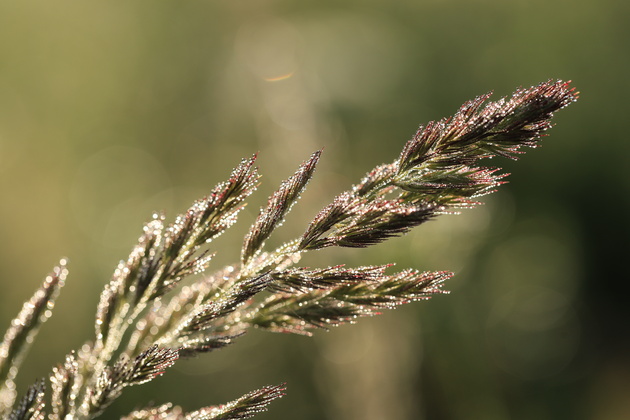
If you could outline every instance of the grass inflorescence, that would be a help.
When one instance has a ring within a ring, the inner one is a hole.
[[[445,271],[423,272],[413,269],[392,272],[392,265],[349,267],[342,265],[314,268],[296,266],[304,253],[330,247],[367,247],[400,235],[438,215],[476,206],[478,198],[492,192],[505,181],[498,168],[479,165],[479,161],[497,156],[516,159],[524,146],[535,147],[543,133],[549,128],[553,113],[577,99],[577,93],[564,81],[550,81],[534,87],[517,90],[511,97],[489,102],[489,93],[465,103],[454,116],[421,126],[394,162],[375,167],[358,183],[334,198],[306,227],[303,234],[275,249],[266,248],[266,241],[296,203],[312,177],[322,152],[314,152],[269,198],[245,236],[238,264],[207,273],[213,254],[207,245],[234,224],[249,195],[258,187],[259,177],[255,156],[243,160],[227,179],[167,225],[165,216],[157,213],[146,225],[127,259],[120,262],[102,293],[96,312],[94,335],[79,349],[69,352],[64,361],[52,369],[48,378],[50,393],[44,379],[38,380],[18,400],[14,381],[26,353],[42,323],[48,319],[55,300],[69,273],[63,259],[12,322],[0,346],[0,415],[11,420],[34,419],[88,419],[100,415],[127,387],[145,383],[159,376],[180,359],[228,346],[252,328],[276,332],[312,335],[314,330],[329,328],[444,292],[441,285],[453,274]],[[262,387],[228,403],[186,413],[170,403],[134,411],[124,419],[246,419],[265,409],[270,402],[284,395],[284,385]],[[199,281],[183,286],[182,280],[200,272],[205,274]]]

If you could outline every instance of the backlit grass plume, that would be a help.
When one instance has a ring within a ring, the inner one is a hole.
[[[169,224],[158,213],[146,224],[128,259],[120,263],[101,294],[96,314],[94,335],[81,348],[69,352],[64,361],[52,369],[48,381],[38,380],[18,400],[14,380],[26,352],[41,324],[49,317],[57,295],[67,276],[66,261],[62,260],[11,324],[0,347],[0,414],[7,419],[88,419],[100,415],[127,387],[145,383],[160,375],[181,358],[225,347],[252,328],[306,335],[407,303],[442,293],[441,284],[453,274],[447,272],[393,271],[389,265],[348,268],[343,265],[316,268],[295,266],[303,253],[329,247],[366,247],[403,234],[440,214],[475,206],[478,197],[493,192],[506,177],[493,167],[479,166],[479,160],[499,156],[515,159],[523,146],[534,147],[549,124],[553,113],[578,98],[567,82],[547,82],[531,88],[517,90],[512,97],[488,103],[489,93],[464,104],[453,117],[421,126],[394,162],[373,168],[361,181],[336,197],[319,211],[300,236],[276,249],[267,249],[265,240],[280,226],[313,175],[322,151],[317,151],[271,195],[244,239],[240,262],[203,276],[200,280],[182,287],[181,280],[206,271],[213,255],[207,246],[234,223],[248,196],[257,188],[259,177],[254,157],[243,160],[233,171],[230,177]],[[226,404],[206,407],[187,413],[169,403],[132,412],[124,419],[242,419],[251,417],[284,393],[284,385],[263,387]]]

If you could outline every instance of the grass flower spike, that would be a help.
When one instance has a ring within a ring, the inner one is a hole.
[[[64,361],[52,369],[48,379],[37,380],[18,400],[14,381],[27,350],[42,323],[49,318],[58,292],[67,277],[66,260],[61,261],[11,324],[0,346],[0,415],[11,420],[40,419],[91,419],[101,414],[127,387],[143,384],[159,376],[180,359],[226,347],[253,328],[275,332],[312,335],[315,330],[326,329],[445,292],[441,285],[453,274],[445,271],[424,272],[413,269],[392,272],[392,265],[350,267],[340,264],[323,267],[297,266],[303,253],[330,247],[364,248],[403,234],[438,215],[476,206],[480,197],[495,191],[506,179],[499,169],[481,164],[484,159],[496,157],[518,158],[524,146],[534,147],[550,125],[552,114],[578,98],[570,83],[550,81],[527,89],[519,89],[510,97],[491,102],[489,93],[465,103],[454,116],[420,127],[395,161],[373,168],[364,178],[323,207],[306,226],[302,235],[275,249],[267,249],[267,240],[282,223],[313,176],[322,152],[317,150],[269,198],[245,236],[239,263],[207,273],[213,254],[209,244],[235,223],[247,197],[257,189],[259,178],[254,156],[243,160],[226,180],[169,224],[162,214],[156,214],[144,227],[128,258],[120,262],[101,294],[96,314],[94,334],[81,348],[68,353]],[[265,386],[226,404],[206,407],[188,413],[170,403],[133,411],[123,419],[246,419],[265,409],[270,402],[284,395],[285,385]],[[182,280],[198,274],[197,280],[183,284]]]

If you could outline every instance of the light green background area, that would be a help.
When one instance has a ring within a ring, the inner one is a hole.
[[[95,307],[100,291],[120,259],[124,259],[153,211],[164,210],[170,219],[225,178],[241,158],[258,152],[262,183],[236,227],[213,245],[217,252],[214,269],[237,260],[243,234],[272,190],[315,150],[325,148],[316,176],[285,224],[270,241],[276,244],[301,234],[308,221],[324,205],[377,164],[393,161],[419,124],[453,114],[462,102],[494,89],[496,98],[549,79],[572,79],[582,98],[558,114],[542,148],[531,150],[517,163],[496,159],[487,163],[506,167],[510,182],[482,206],[457,216],[443,216],[406,236],[369,249],[323,251],[307,257],[303,263],[314,267],[344,263],[350,266],[396,262],[398,267],[457,272],[446,286],[452,293],[308,338],[253,332],[226,349],[179,362],[163,378],[126,391],[103,418],[115,418],[147,403],[171,401],[188,409],[226,402],[263,385],[287,382],[288,395],[255,419],[407,420],[416,419],[622,419],[630,415],[630,373],[626,271],[630,182],[627,139],[630,5],[622,1],[374,0],[302,1],[55,1],[0,1],[0,329],[12,319],[60,257],[70,258],[70,274],[51,320],[43,328],[21,374],[20,392],[93,335]]]

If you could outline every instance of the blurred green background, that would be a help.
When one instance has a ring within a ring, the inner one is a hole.
[[[152,211],[163,210],[172,217],[224,179],[239,159],[257,152],[264,182],[235,229],[216,242],[216,268],[237,259],[242,235],[269,193],[313,151],[324,147],[324,156],[312,184],[274,240],[283,241],[298,235],[315,212],[377,164],[392,161],[419,124],[452,114],[464,101],[493,89],[496,97],[550,79],[571,79],[582,94],[580,101],[559,112],[542,148],[529,151],[519,162],[492,161],[514,173],[498,193],[485,199],[486,205],[457,216],[443,216],[406,236],[370,249],[320,252],[304,262],[312,265],[397,263],[400,268],[451,270],[458,274],[446,285],[452,293],[308,338],[253,332],[227,349],[177,364],[167,375],[149,384],[128,389],[104,417],[115,418],[146,403],[171,401],[188,409],[226,402],[263,385],[288,382],[288,395],[255,419],[405,420],[410,419],[630,419],[630,350],[627,259],[630,177],[627,173],[630,144],[622,128],[628,121],[630,2],[610,0],[509,1],[487,0],[331,0],[46,1],[0,1],[0,282],[0,327],[8,323],[62,255],[70,258],[70,275],[51,320],[44,326],[21,374],[20,392],[92,335],[97,296],[119,260],[125,258]]]

